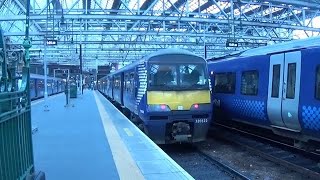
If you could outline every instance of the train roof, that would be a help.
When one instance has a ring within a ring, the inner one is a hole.
[[[128,65],[127,65],[120,69],[108,74],[107,76],[111,76],[120,72],[126,71],[134,67],[140,63],[144,62],[146,59],[140,59],[142,60],[138,60]]]
[[[300,49],[314,47],[320,47],[320,36],[316,36],[318,37],[311,37],[311,38],[295,40],[282,43],[261,47],[250,49],[243,52],[240,56],[253,56],[270,54],[282,52],[285,52]]]
[[[147,60],[153,57],[161,55],[170,54],[180,54],[191,55],[199,57],[201,57],[189,51],[184,49],[174,48],[168,48],[166,49],[162,49],[150,54],[151,55],[147,56],[146,57]]]
[[[46,77],[43,75],[42,75],[30,73],[30,77],[32,78],[43,79]],[[47,79],[50,80],[63,80],[60,78],[58,78],[47,76]]]
[[[240,59],[248,58],[248,56],[231,56],[233,57],[228,57],[216,59],[211,61],[208,61],[208,64],[212,64],[217,63],[226,62],[235,60],[236,61]]]
[[[222,56],[215,56],[207,59],[208,62],[212,61],[216,61],[220,60],[229,59],[233,57],[237,57],[241,55],[241,53],[245,52],[244,51],[244,50],[242,51],[238,51],[232,52],[228,54],[226,54]]]
[[[143,62],[147,61],[152,58],[157,56],[171,54],[179,54],[190,55],[198,57],[203,59],[203,58],[187,50],[176,48],[170,48],[166,49],[162,49],[152,53],[149,55],[126,66],[107,75],[107,76],[111,76],[120,72],[126,71],[134,67],[140,63]]]

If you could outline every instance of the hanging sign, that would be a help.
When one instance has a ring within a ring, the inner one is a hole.
[[[47,40],[46,44],[49,46],[57,45],[57,40]]]

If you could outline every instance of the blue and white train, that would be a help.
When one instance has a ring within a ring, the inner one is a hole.
[[[44,76],[42,75],[34,74],[30,74],[30,99],[33,100],[41,98],[45,97],[44,96],[45,85],[44,82]],[[63,92],[64,92],[65,85],[65,81],[63,81],[63,79],[51,77],[47,77],[47,88],[48,94],[49,96]]]
[[[248,50],[242,53],[237,57],[214,59],[208,63],[209,71],[214,92],[212,96],[212,101],[214,105],[214,119],[221,122],[226,121],[237,121],[255,126],[266,128],[271,130],[276,134],[289,137],[300,142],[316,141],[320,141],[320,41],[320,37],[299,40]]]
[[[205,140],[209,125],[210,127],[211,111],[210,92],[207,65],[206,61],[202,58],[188,51],[177,49],[165,49],[154,53],[123,68],[114,72],[99,80],[98,85],[98,89],[113,102],[155,142],[161,144],[180,142],[195,142]]]

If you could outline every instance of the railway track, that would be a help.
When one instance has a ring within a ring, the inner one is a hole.
[[[181,144],[177,145],[165,145],[159,146],[192,176],[197,180],[206,179],[227,179],[225,180],[233,179],[246,180],[250,179],[243,174],[239,171],[226,164],[223,159],[212,156],[207,152],[199,147],[198,145],[190,144]]]
[[[300,173],[308,177],[316,179],[320,179],[320,155],[313,153],[308,152],[302,149],[298,149],[294,147],[284,143],[278,142],[274,140],[241,130],[235,128],[231,128],[222,124],[214,123],[219,129],[216,128],[208,134],[240,146],[257,155],[289,169]]]
[[[212,164],[217,167],[222,171],[223,171],[228,174],[228,175],[234,179],[245,180],[249,180],[251,179],[247,177],[243,174],[235,169],[231,167],[219,160],[213,157],[208,153],[198,148],[197,149],[198,153],[204,158]]]

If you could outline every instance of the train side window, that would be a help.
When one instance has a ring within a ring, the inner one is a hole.
[[[316,99],[320,100],[320,65],[318,65],[316,69],[316,89],[315,93]]]
[[[290,99],[294,99],[295,97],[295,93],[296,77],[296,63],[289,63],[288,66],[288,70],[287,83],[287,87],[286,98]]]
[[[236,77],[235,73],[228,72],[226,73],[216,73],[214,77],[215,80],[214,85],[214,91],[215,93],[219,93],[234,94],[235,92],[235,81]]]
[[[246,71],[242,72],[241,87],[241,94],[246,95],[257,95],[258,93],[258,80],[259,78],[258,71],[254,70],[255,71]]]
[[[271,97],[273,97],[278,98],[279,96],[280,79],[280,64],[276,64],[278,65],[273,65],[273,70],[272,85],[272,90]]]
[[[130,86],[131,84],[130,88],[130,92],[132,92],[133,94],[134,90],[134,73],[130,73]]]
[[[115,85],[115,89],[120,89],[120,77],[118,76],[114,78],[116,79],[115,80],[114,85]]]
[[[124,81],[124,88],[127,92],[129,88],[129,81],[128,83],[129,79],[129,74],[125,74]]]

